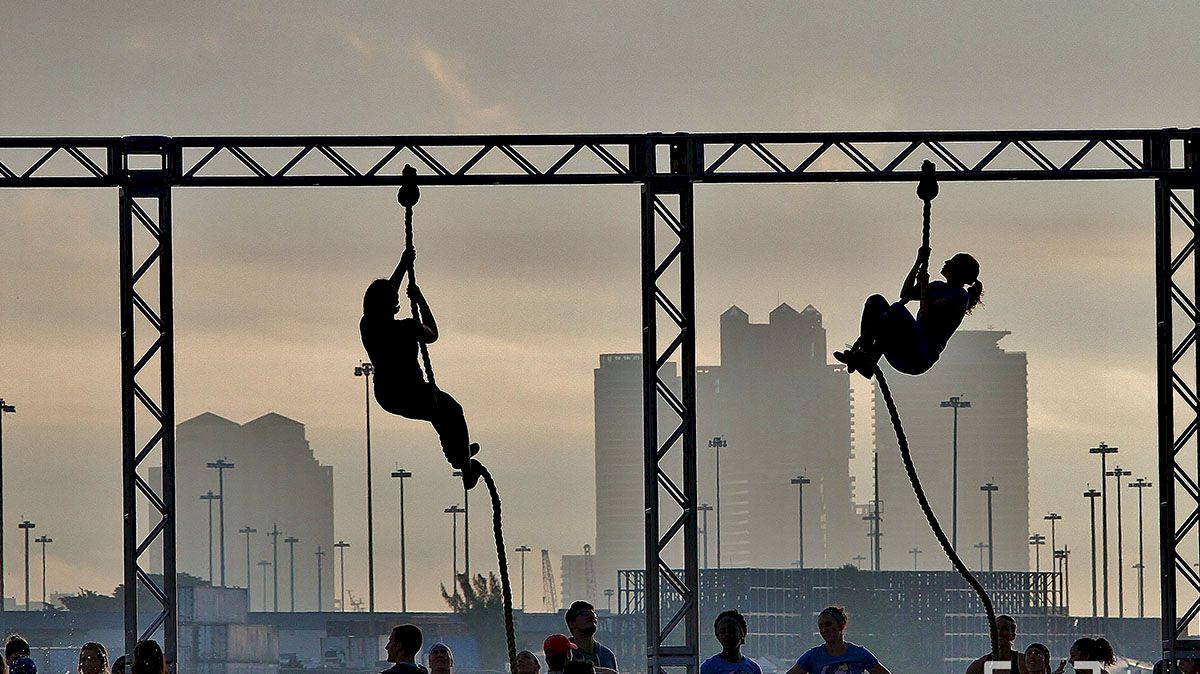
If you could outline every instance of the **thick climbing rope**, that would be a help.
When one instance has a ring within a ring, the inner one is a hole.
[[[397,194],[397,198],[405,210],[405,242],[406,250],[415,252],[412,223],[413,209],[419,199],[420,193],[415,181],[416,171],[412,166],[406,165],[402,172],[403,183]],[[427,344],[419,341],[419,346],[426,376],[430,385],[436,388],[436,383]],[[421,320],[420,310],[417,301],[410,296],[410,312],[414,319]],[[408,271],[410,289],[415,283],[415,261]]]
[[[479,466],[480,474],[489,491],[493,516],[493,530],[495,539],[502,592],[505,635],[510,672],[516,673],[516,650],[512,603],[512,593],[502,527],[502,514],[501,501],[496,483],[487,468],[476,461]],[[412,216],[413,208],[419,199],[419,189],[415,182],[416,170],[407,164],[402,172],[403,182],[396,197],[405,210],[405,240],[406,250],[415,251],[413,243]],[[426,343],[420,342],[420,348],[427,380],[431,386],[437,388],[433,370]],[[413,317],[420,321],[419,307],[415,299],[410,298],[410,309]],[[408,272],[410,287],[415,281],[415,268],[410,268]]]

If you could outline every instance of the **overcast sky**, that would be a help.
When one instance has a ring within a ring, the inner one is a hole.
[[[7,0],[0,7],[0,135],[255,134],[366,134],[1182,127],[1196,125],[1199,6],[1193,3],[444,3],[24,3]],[[445,335],[433,351],[440,384],[460,399],[506,496],[508,541],[575,553],[594,537],[592,374],[600,352],[639,350],[638,193],[634,187],[480,188],[426,189],[417,216],[420,276]],[[391,269],[403,245],[400,214],[390,189],[192,190],[175,193],[178,419],[211,410],[241,423],[271,410],[304,422],[319,459],[335,466],[338,535],[362,545],[362,399],[352,368],[362,354],[356,327],[363,286]],[[1029,352],[1032,514],[1064,513],[1059,536],[1076,550],[1075,578],[1087,573],[1085,482],[1098,472],[1085,451],[1102,439],[1121,447],[1120,464],[1155,480],[1152,203],[1150,183],[944,185],[934,211],[934,256],[969,249],[981,260],[987,302],[963,327],[1010,329],[1006,347]],[[4,420],[7,521],[27,516],[51,537],[50,589],[113,588],[121,572],[116,193],[108,190],[0,190],[0,394],[20,411]],[[718,362],[717,314],[736,303],[761,322],[780,301],[823,311],[831,349],[854,338],[860,299],[874,291],[894,293],[919,242],[919,208],[910,185],[697,187],[699,361]],[[419,476],[410,484],[410,596],[416,609],[442,608],[435,586],[443,574],[447,472],[429,427],[384,417],[377,424],[380,467],[401,463]],[[10,525],[8,588],[17,588],[19,531]],[[348,585],[365,594],[365,558],[350,555]],[[381,533],[378,555],[394,555],[397,543]],[[1085,610],[1085,582],[1075,582],[1075,610]],[[380,607],[398,606],[398,598],[380,593]],[[1158,612],[1153,582],[1146,601]]]

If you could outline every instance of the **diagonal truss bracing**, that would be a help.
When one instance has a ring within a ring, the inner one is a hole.
[[[421,185],[629,184],[642,186],[643,371],[647,574],[644,605],[651,673],[680,666],[691,674],[698,668],[698,585],[696,516],[693,189],[699,183],[915,182],[922,159],[934,159],[942,181],[1155,179],[1156,183],[1156,284],[1159,423],[1159,472],[1164,652],[1191,652],[1176,645],[1200,619],[1200,501],[1200,351],[1196,220],[1200,129],[1010,131],[400,136],[0,138],[0,187],[119,187],[120,191],[123,454],[127,648],[137,638],[161,629],[169,659],[175,652],[173,297],[171,283],[171,190],[176,187],[397,186],[405,163],[416,167]],[[160,583],[144,569],[141,560],[161,549],[164,577]],[[162,465],[162,484],[150,484],[139,470],[157,457]],[[138,595],[147,594],[162,608],[150,616],[138,616]],[[673,390],[661,373],[672,362],[680,367],[681,390]],[[139,513],[150,515],[144,532],[138,533]]]

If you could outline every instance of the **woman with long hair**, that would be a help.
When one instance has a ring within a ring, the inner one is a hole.
[[[81,646],[78,656],[78,674],[108,674],[109,666],[107,650],[103,645],[97,642],[87,642]]]
[[[787,674],[863,674],[867,671],[871,674],[890,674],[889,670],[868,649],[844,640],[844,633],[848,624],[848,615],[842,606],[830,606],[821,611],[818,617],[817,626],[824,643],[807,650],[789,670]]]

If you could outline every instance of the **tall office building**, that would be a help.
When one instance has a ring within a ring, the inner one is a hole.
[[[996,570],[1028,570],[1029,495],[1027,355],[1023,352],[1006,351],[999,344],[1009,331],[959,331],[951,340],[934,368],[920,377],[907,377],[885,367],[922,485],[948,537],[952,529],[952,479],[953,409],[940,404],[957,395],[972,405],[958,412],[958,552],[971,569],[978,566],[979,554],[974,545],[987,542],[986,493],[979,488],[990,481],[1000,489],[993,493],[994,562]],[[921,512],[900,459],[896,436],[877,384],[875,388],[875,446],[879,454],[880,496],[882,503],[882,567],[896,569],[911,568],[913,561],[907,551],[914,546],[928,552],[919,558],[923,568],[949,568]],[[860,538],[865,546],[866,523],[859,524]]]
[[[199,496],[218,491],[218,473],[207,465],[223,458],[236,467],[224,471],[226,586],[247,587],[246,536],[238,530],[248,526],[257,531],[250,535],[251,573],[251,610],[274,610],[274,583],[268,583],[268,596],[262,597],[261,569],[255,566],[259,560],[273,561],[272,539],[268,534],[276,526],[281,533],[278,537],[279,610],[290,609],[288,536],[300,539],[295,545],[296,610],[313,611],[318,609],[315,549],[333,552],[333,467],[319,464],[306,438],[304,424],[272,412],[241,425],[212,413],[205,413],[178,424],[176,432],[177,564],[179,571],[208,579],[209,575],[208,503]],[[321,606],[325,611],[334,610],[334,568],[332,553],[322,563]],[[218,500],[213,502],[213,583],[220,584]],[[161,484],[161,470],[153,469],[151,479]]]
[[[820,312],[810,305],[800,312],[781,303],[763,324],[751,323],[749,315],[734,305],[720,317],[721,362],[719,368],[702,368],[703,376],[698,377],[698,432],[701,449],[700,492],[702,500],[716,506],[714,453],[707,440],[721,435],[728,445],[721,450],[721,566],[790,566],[799,555],[798,488],[790,481],[800,473],[812,481],[804,487],[805,566],[834,566],[851,556],[854,542],[844,535],[861,521],[853,514],[850,470],[852,421],[849,379],[842,366],[827,364],[826,335]],[[710,513],[710,565],[715,566],[715,513]]]

